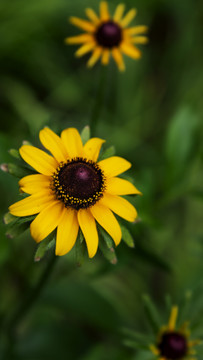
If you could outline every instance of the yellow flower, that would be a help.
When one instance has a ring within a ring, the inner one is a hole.
[[[186,322],[178,329],[176,329],[176,322],[178,314],[178,307],[173,305],[171,312],[170,318],[167,326],[162,327],[158,335],[156,345],[150,345],[150,348],[154,355],[156,355],[158,360],[182,360],[186,359],[191,360],[196,360],[196,358],[192,356],[196,354],[196,351],[192,348],[202,342],[199,340],[189,340],[190,332],[188,328],[188,323]]]
[[[110,54],[113,57],[120,71],[125,70],[125,65],[123,59],[122,53],[136,60],[141,57],[141,51],[133,44],[145,44],[148,40],[146,36],[141,36],[140,34],[144,33],[148,30],[147,26],[137,26],[126,28],[136,15],[136,9],[131,9],[124,17],[123,15],[125,8],[125,4],[119,4],[116,9],[113,17],[110,16],[107,2],[103,1],[100,4],[100,16],[97,16],[93,10],[89,8],[86,9],[86,14],[89,19],[88,21],[75,17],[70,18],[71,23],[85,31],[85,33],[77,36],[65,38],[66,44],[83,44],[76,52],[76,56],[79,57],[89,52],[93,52],[87,64],[88,67],[92,67],[99,59],[101,56],[101,63],[106,66],[109,62]]]
[[[31,234],[37,243],[46,238],[51,232],[57,228],[56,245],[55,255],[63,255],[69,252],[74,245],[80,228],[86,241],[89,257],[93,257],[97,251],[99,241],[96,222],[98,222],[110,235],[117,246],[122,238],[120,226],[112,211],[127,221],[133,222],[137,215],[136,209],[126,200],[118,195],[135,194],[141,194],[129,181],[116,177],[130,168],[131,164],[123,158],[115,156],[97,162],[101,146],[105,141],[99,138],[91,138],[83,145],[80,135],[74,127],[63,130],[60,137],[47,127],[40,132],[40,140],[44,147],[50,152],[52,156],[41,150],[31,145],[23,145],[20,149],[20,156],[40,174],[27,175],[19,181],[20,190],[30,195],[22,200],[10,206],[9,210],[11,214],[21,217],[38,214],[30,225]]]

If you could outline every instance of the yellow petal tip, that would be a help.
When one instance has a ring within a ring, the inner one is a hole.
[[[96,254],[96,252],[92,253],[88,253],[89,258],[93,258]]]
[[[71,43],[70,42],[68,37],[64,39],[64,43],[67,44]]]

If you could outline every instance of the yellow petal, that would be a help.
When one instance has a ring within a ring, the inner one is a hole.
[[[35,219],[31,222],[30,229],[31,235],[37,243],[41,241],[49,235],[58,225],[60,221],[63,211],[64,206],[62,202],[55,200],[39,213]]]
[[[119,49],[117,48],[113,48],[112,51],[112,55],[117,65],[119,70],[121,71],[125,71],[125,66],[122,55]]]
[[[177,306],[173,306],[171,312],[169,320],[168,327],[169,331],[173,331],[175,329],[177,317],[178,315],[178,308]]]
[[[106,1],[102,1],[100,4],[100,15],[101,21],[105,21],[109,20],[110,16],[109,17],[108,5]]]
[[[134,46],[128,43],[124,42],[123,42],[120,47],[122,52],[128,56],[136,60],[137,58],[138,60],[141,56],[141,51]]]
[[[123,28],[124,27],[128,26],[131,21],[133,20],[136,15],[137,11],[136,9],[131,9],[120,22],[120,24]]]
[[[98,162],[98,164],[104,172],[104,175],[107,177],[113,177],[118,175],[124,172],[130,168],[131,167],[131,163],[120,157],[114,156]]]
[[[93,67],[99,59],[102,53],[102,48],[98,47],[96,47],[95,50],[94,50],[92,55],[88,61],[87,64],[88,67]]]
[[[98,243],[99,239],[98,238],[98,234],[95,221],[89,209],[80,209],[78,212],[78,219],[79,225],[84,235],[87,246],[89,257],[91,258],[96,254],[98,247]]]
[[[78,44],[82,43],[91,42],[94,40],[93,36],[89,34],[84,34],[80,35],[71,37],[67,37],[65,40],[65,43],[70,44]]]
[[[62,131],[61,136],[63,143],[67,151],[70,158],[79,157],[83,156],[83,146],[81,138],[79,133],[77,129],[73,128],[69,128]]]
[[[123,15],[125,9],[125,5],[123,4],[119,4],[116,9],[114,15],[113,19],[115,20],[113,21],[119,22],[121,19]]]
[[[90,42],[92,43],[88,43],[83,45],[76,51],[75,55],[76,57],[80,57],[93,50],[96,44],[94,43],[96,42]]]
[[[76,241],[79,227],[76,211],[70,208],[64,208],[62,217],[57,230],[56,247],[55,254],[60,256],[64,255],[70,251],[74,245]]]
[[[98,17],[94,11],[92,9],[88,8],[85,10],[87,16],[94,24],[98,24],[100,21]]]
[[[48,177],[44,175],[38,174],[34,175],[29,175],[22,178],[19,182],[19,186],[22,191],[29,194],[33,194],[37,192],[43,191],[45,189],[50,189],[51,177]]]
[[[110,55],[110,51],[108,49],[104,49],[102,55],[101,61],[103,65],[107,65],[109,62]]]
[[[122,235],[121,229],[119,224],[117,220],[110,209],[104,206],[99,203],[96,203],[93,207],[89,208],[92,214],[98,223],[107,231],[114,241],[117,246],[120,243]]]
[[[111,194],[114,195],[120,195],[137,194],[141,194],[141,192],[130,182],[124,179],[119,178],[115,177],[111,177],[113,178],[107,179],[106,184],[106,192]]]
[[[155,345],[151,344],[150,344],[149,348],[152,352],[152,353],[157,356],[161,353],[160,352]]]
[[[124,34],[129,35],[135,35],[147,32],[148,31],[148,27],[144,25],[139,25],[141,26],[137,26],[125,29],[124,32]]]
[[[132,222],[136,219],[137,215],[137,212],[133,205],[125,199],[118,196],[105,193],[104,194],[102,198],[101,198],[99,203],[109,208],[118,215],[128,221]]]
[[[135,37],[130,39],[131,42],[137,44],[144,44],[148,43],[148,38],[145,36],[137,36]]]
[[[190,349],[188,353],[190,355],[196,355],[197,353],[198,352],[194,349]],[[188,359],[191,360],[191,358]]]
[[[21,200],[15,203],[9,207],[10,214],[21,217],[36,214],[43,210],[47,205],[55,200],[55,196],[48,191],[48,190],[44,190],[40,192],[39,192]]]
[[[33,146],[27,145],[23,145],[20,149],[20,154],[24,161],[26,162],[32,167],[40,173],[44,175],[51,176],[55,171],[58,166],[58,163],[54,158],[43,151]]]
[[[193,340],[189,341],[188,342],[188,347],[192,347],[198,345],[202,345],[202,340],[198,339]]]
[[[91,22],[75,17],[71,17],[70,20],[71,23],[76,26],[84,30],[89,32],[93,32],[95,31],[95,27]]]
[[[101,148],[102,144],[106,141],[105,140],[98,138],[95,137],[88,140],[84,146],[84,153],[86,158],[96,162],[98,158]]]
[[[67,152],[63,143],[60,137],[53,132],[52,130],[47,127],[42,130],[41,130],[39,135],[40,139],[41,142],[46,149],[49,150],[54,157],[58,162],[64,161],[65,162],[67,160],[68,156]]]

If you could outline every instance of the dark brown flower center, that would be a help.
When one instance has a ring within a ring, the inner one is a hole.
[[[181,334],[177,332],[172,332],[168,333],[165,333],[162,335],[160,343],[159,342],[158,347],[160,351],[161,357],[172,360],[176,360],[181,359],[187,354],[187,342],[185,337]]]
[[[87,208],[93,205],[103,196],[104,187],[104,179],[103,172],[95,162],[87,160],[83,158],[76,158],[65,163],[61,163],[56,171],[53,176],[53,190],[55,191],[57,198],[63,201],[66,207],[71,207],[77,210],[81,208]]]
[[[102,23],[98,28],[95,34],[96,39],[98,44],[104,47],[109,48],[120,46],[119,45],[122,39],[122,31],[118,24],[117,24],[112,21],[107,21],[109,22]]]

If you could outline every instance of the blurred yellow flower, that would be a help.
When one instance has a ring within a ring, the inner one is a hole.
[[[188,323],[186,322],[178,329],[176,329],[176,324],[178,313],[178,307],[173,305],[171,312],[169,320],[168,325],[161,328],[158,336],[156,345],[150,345],[150,348],[154,355],[156,355],[158,360],[182,360],[186,359],[191,360],[197,360],[194,356],[196,352],[193,348],[194,346],[199,344],[201,342],[198,340],[189,340],[190,332],[188,328]]]
[[[108,65],[110,56],[111,54],[120,71],[124,71],[125,69],[122,53],[136,60],[141,57],[141,51],[133,44],[144,44],[148,41],[147,37],[139,34],[145,33],[148,29],[147,26],[142,25],[128,28],[128,26],[136,15],[136,9],[132,9],[124,16],[125,4],[119,4],[116,9],[113,17],[110,16],[107,2],[103,1],[100,4],[100,17],[91,9],[87,7],[86,14],[89,19],[88,21],[75,17],[70,18],[71,23],[85,31],[85,33],[77,36],[65,38],[66,44],[83,44],[76,52],[76,56],[80,57],[89,52],[93,52],[87,64],[88,67],[92,67],[100,58],[103,65]]]
[[[38,214],[30,225],[31,234],[37,243],[46,238],[51,232],[57,228],[56,245],[55,255],[63,255],[69,252],[74,245],[80,228],[86,241],[89,257],[93,257],[97,251],[99,241],[96,221],[108,232],[117,246],[121,240],[122,235],[120,226],[113,212],[128,221],[133,222],[137,215],[136,209],[126,200],[119,196],[129,194],[141,194],[129,181],[122,179],[116,176],[131,168],[131,164],[121,157],[113,156],[97,162],[101,146],[105,141],[99,138],[91,138],[83,145],[80,135],[74,127],[63,130],[60,137],[47,127],[40,132],[40,140],[44,147],[49,151],[51,155],[31,145],[23,145],[20,149],[20,155],[27,163],[39,173],[23,177],[19,182],[21,191],[31,195],[10,206],[9,210],[11,214],[21,217]]]

